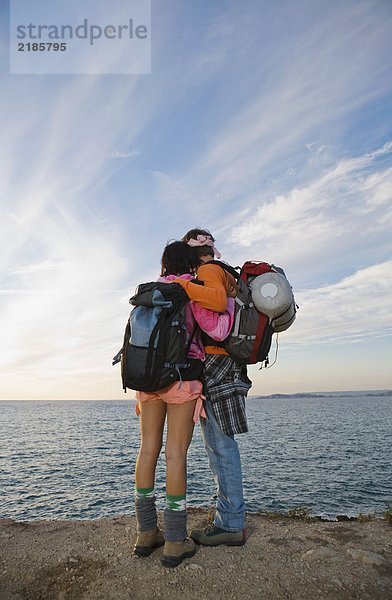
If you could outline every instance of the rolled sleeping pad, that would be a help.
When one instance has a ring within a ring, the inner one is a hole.
[[[296,307],[292,289],[289,282],[285,276],[279,273],[269,272],[256,277],[249,283],[253,302],[257,310],[267,315],[272,323],[276,332],[286,331],[296,318]]]

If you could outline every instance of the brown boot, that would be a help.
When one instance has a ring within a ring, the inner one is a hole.
[[[192,557],[195,553],[196,549],[195,544],[190,538],[186,538],[182,541],[165,541],[163,553],[161,560],[162,565],[166,567],[176,567],[186,558]]]
[[[138,531],[133,553],[137,556],[142,557],[149,556],[153,551],[156,548],[163,546],[165,542],[162,532],[157,528],[157,529],[146,531]]]

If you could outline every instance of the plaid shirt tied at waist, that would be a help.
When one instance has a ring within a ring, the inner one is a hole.
[[[206,395],[206,401],[209,402],[215,417],[222,431],[228,435],[246,433],[248,430],[245,401],[248,391],[253,384],[248,377],[246,366],[237,364],[230,356],[219,354],[208,354],[204,366],[204,371]]]

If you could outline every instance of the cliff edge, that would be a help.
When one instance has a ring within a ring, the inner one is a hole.
[[[184,600],[238,600],[242,599],[343,600],[385,600],[392,597],[392,527],[386,521],[378,520],[367,522],[306,522],[282,518],[278,520],[252,514],[247,516],[247,544],[243,547],[198,548],[196,555],[174,569],[162,568],[160,561],[162,548],[155,551],[150,557],[141,559],[131,556],[136,526],[134,517],[122,517],[85,521],[48,521],[20,522],[7,519],[0,520],[0,600],[142,600],[157,599]],[[188,530],[207,522],[207,511],[189,509]]]

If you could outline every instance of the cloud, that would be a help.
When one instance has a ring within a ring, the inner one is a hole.
[[[296,272],[309,270],[314,277],[314,267],[319,271],[319,277],[331,277],[332,271],[352,268],[353,263],[365,264],[382,258],[387,251],[392,212],[391,207],[392,169],[375,163],[379,157],[391,152],[392,146],[388,143],[377,151],[355,158],[343,160],[303,187],[293,189],[266,202],[260,197],[253,200],[260,205],[239,225],[235,224],[238,220],[233,214],[230,240],[239,247],[251,248],[254,255],[259,255],[276,262],[281,261],[291,270]]]
[[[355,241],[366,240],[364,252],[372,245],[370,262],[384,258],[374,253],[381,247],[361,227],[385,234],[386,227],[382,220],[389,218],[385,200],[391,174],[382,163],[390,157],[391,141],[384,144],[386,124],[376,122],[390,91],[390,83],[385,74],[385,57],[390,47],[390,38],[387,24],[390,18],[381,7],[372,12],[366,4],[346,4],[339,7],[307,7],[300,22],[282,32],[282,28],[293,16],[290,3],[284,3],[277,9],[263,11],[263,20],[258,10],[240,11],[242,19],[233,18],[233,9],[208,22],[217,30],[216,36],[210,33],[218,47],[233,39],[235,28],[242,45],[237,54],[229,43],[226,63],[221,57],[217,71],[212,73],[215,83],[208,88],[208,106],[214,108],[212,119],[208,107],[203,111],[189,99],[195,123],[192,133],[205,132],[199,152],[192,153],[187,167],[173,168],[157,179],[158,193],[176,203],[186,198],[186,214],[193,218],[190,206],[198,208],[208,221],[206,225],[223,236],[226,243],[221,244],[226,256],[234,260],[246,259],[244,247],[251,249],[253,257],[259,256],[288,262],[290,268],[314,251],[314,263],[321,263],[327,246],[337,242],[337,251],[346,247],[346,257],[349,253],[350,235],[362,231]],[[355,154],[347,140],[355,137],[361,155],[357,158],[341,158]],[[360,182],[360,172],[380,161],[374,176],[368,172]],[[186,80],[190,72],[180,67],[177,71],[180,82]],[[380,212],[372,208],[379,198]],[[361,218],[355,214],[357,207],[364,213]],[[218,78],[224,68],[224,83]],[[232,248],[233,240],[239,244]]]
[[[23,108],[21,89],[14,77],[4,89],[3,99],[14,111],[16,118],[1,124],[3,145],[0,150],[1,196],[0,224],[2,231],[0,318],[3,344],[0,353],[2,376],[1,397],[74,397],[78,395],[79,383],[85,395],[93,397],[98,383],[92,372],[101,380],[100,372],[110,371],[110,360],[120,342],[127,308],[123,290],[132,276],[132,251],[137,241],[128,244],[126,255],[121,247],[120,227],[115,231],[109,218],[104,220],[98,201],[102,188],[118,170],[117,161],[108,161],[107,156],[113,147],[132,147],[132,139],[149,118],[149,106],[146,102],[137,124],[130,123],[127,132],[128,139],[124,142],[125,108],[136,93],[135,79],[128,78],[120,84],[121,93],[114,94],[113,88],[107,89],[99,77],[71,78],[66,77],[45,86],[40,78],[18,79],[30,101],[27,113]],[[113,105],[115,96],[115,111],[105,109]]]
[[[56,262],[50,259],[39,262],[21,266],[11,269],[9,272],[10,275],[26,275],[31,274],[31,275],[44,272],[51,271],[56,268]]]
[[[390,312],[390,300],[392,292],[392,261],[387,261],[360,270],[336,283],[318,288],[299,291],[296,295],[296,299],[300,306],[297,319],[292,328],[283,335],[287,336],[285,343],[296,346],[306,346],[310,344],[322,345],[356,343],[389,336],[392,331],[392,320]]]
[[[4,290],[1,296],[1,324],[3,344],[1,349],[2,393],[5,397],[62,397],[74,397],[82,387],[86,396],[94,397],[97,381],[109,376],[111,366],[110,361],[120,345],[126,316],[126,302],[123,298],[124,290],[119,289],[118,284],[127,265],[126,258],[118,255],[109,236],[86,235],[83,225],[76,220],[70,223],[70,230],[64,230],[59,222],[52,222],[51,227],[46,230],[43,241],[48,251],[61,254],[63,259],[50,269],[25,268],[17,269],[19,288]]]
[[[230,106],[236,109],[226,114],[227,99],[221,97],[217,102],[215,123],[209,123],[208,142],[202,154],[189,169],[189,180],[198,179],[207,185],[211,196],[220,200],[222,205],[235,198],[239,198],[266,187],[273,178],[281,177],[290,169],[295,169],[298,164],[309,159],[305,144],[319,148],[319,160],[327,147],[339,144],[346,130],[351,126],[353,116],[373,102],[380,101],[389,93],[390,86],[385,76],[385,63],[382,59],[391,47],[386,22],[376,13],[370,17],[366,5],[357,6],[355,13],[351,4],[340,7],[338,15],[335,8],[319,10],[317,18],[311,9],[304,18],[302,28],[287,31],[287,37],[273,37],[273,29],[290,17],[288,4],[283,4],[275,16],[267,14],[264,22],[254,17],[254,24],[248,23],[247,68],[244,70],[244,62],[230,54],[230,71],[233,75]],[[269,60],[262,60],[256,50],[260,44],[254,27],[265,34],[263,51]],[[236,102],[237,96],[244,88],[248,91]],[[270,26],[271,31],[263,31],[266,23]],[[255,45],[253,57],[248,51]],[[246,77],[253,76],[253,85]],[[239,87],[234,78],[242,80]],[[312,23],[307,28],[307,18]]]
[[[136,150],[126,151],[121,151],[117,150],[108,154],[108,158],[115,159],[119,158],[121,159],[134,158],[138,156],[140,156],[140,152]]]

